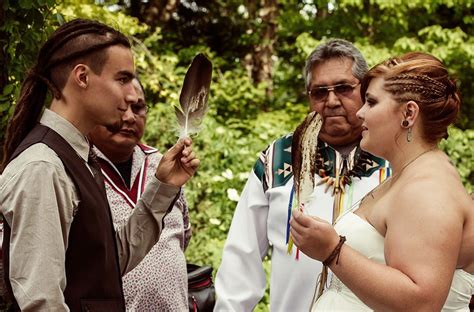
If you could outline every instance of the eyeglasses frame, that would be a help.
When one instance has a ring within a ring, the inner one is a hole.
[[[307,91],[307,94],[310,99],[311,100],[315,102],[321,102],[327,100],[328,97],[330,92],[333,91],[336,96],[343,95],[336,92],[336,88],[340,86],[350,86],[352,89],[352,91],[359,85],[362,83],[359,81],[353,84],[345,83],[343,83],[337,84],[329,86],[323,86],[317,87]],[[327,91],[326,95],[324,98],[320,99],[317,100],[312,97],[311,92],[317,89],[326,89]]]

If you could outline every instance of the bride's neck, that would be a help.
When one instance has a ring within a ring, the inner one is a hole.
[[[418,145],[407,143],[404,148],[400,148],[390,156],[387,157],[387,159],[390,163],[394,175],[398,175],[407,167],[418,160],[431,152],[436,149],[436,145],[422,144],[416,144]]]

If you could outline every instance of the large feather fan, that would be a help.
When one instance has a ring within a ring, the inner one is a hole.
[[[307,202],[313,192],[314,187],[316,164],[316,155],[318,139],[318,135],[322,125],[322,118],[315,112],[311,112],[299,126],[294,130],[292,145],[292,168],[294,179],[294,184],[298,202],[298,206]]]
[[[180,129],[180,137],[188,136],[199,132],[201,123],[207,111],[208,106],[207,104],[212,74],[212,63],[202,54],[198,54],[193,60],[191,65],[186,74],[180,96],[180,107],[175,106],[175,111]]]
[[[299,209],[303,211],[304,204],[308,202],[314,190],[315,182],[318,135],[322,125],[322,119],[320,115],[315,112],[310,112],[303,122],[294,130],[291,149],[292,157],[292,169],[294,181],[294,189],[296,196],[296,207],[293,207],[295,203],[290,203],[292,209]],[[291,254],[293,246],[293,239],[290,234],[289,227],[290,216],[291,211],[288,212],[287,237],[287,253]],[[296,258],[299,259],[299,252],[297,249]]]

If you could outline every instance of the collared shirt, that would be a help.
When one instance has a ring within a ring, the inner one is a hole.
[[[184,251],[191,235],[191,230],[189,222],[188,207],[183,194],[181,194],[173,208],[164,219],[165,226],[162,232],[160,239],[141,262],[131,271],[123,277],[123,284],[125,300],[127,311],[184,311],[188,310],[186,261]],[[115,227],[119,228],[125,224],[132,213],[136,202],[141,196],[143,188],[154,176],[157,167],[162,155],[154,148],[142,144],[134,147],[131,163],[131,182],[129,187],[125,182],[116,166],[98,149],[94,147],[100,162],[105,179],[105,185]]]
[[[65,259],[70,228],[80,201],[80,197],[72,180],[66,172],[63,164],[55,152],[42,142],[31,146],[8,164],[0,178],[0,210],[11,227],[10,258],[10,280],[15,297],[22,311],[70,311],[64,300],[63,292],[66,286]],[[154,178],[148,185],[127,224],[116,233],[117,244],[121,273],[125,274],[136,266],[158,239],[161,231],[163,217],[179,191],[178,187],[164,184]],[[89,152],[89,142],[81,132],[65,119],[53,112],[46,109],[41,119],[40,123],[52,129],[65,139],[84,161],[86,165]]]
[[[250,174],[234,213],[230,229],[225,243],[220,266],[217,272],[215,286],[217,298],[214,311],[252,311],[264,295],[267,284],[265,269],[262,262],[271,247],[270,294],[270,311],[309,311],[322,266],[321,262],[312,259],[300,251],[298,255],[295,246],[289,255],[287,241],[289,215],[291,211],[289,205],[294,186],[291,164],[291,150],[292,136],[288,135],[271,144],[267,151],[263,152],[254,169]],[[334,198],[331,191],[326,192],[326,185],[317,185],[321,178],[316,175],[314,190],[310,200],[305,207],[305,213],[331,222],[333,217]],[[379,177],[382,167],[375,163],[368,173],[360,179],[354,178],[351,185],[345,186],[344,207],[348,208],[379,184]],[[264,164],[268,166],[269,176],[262,177],[260,165],[263,169]],[[335,154],[329,161],[334,162],[336,151],[329,147]]]

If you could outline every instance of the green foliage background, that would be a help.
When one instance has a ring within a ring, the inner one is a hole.
[[[186,187],[186,195],[191,207],[191,219],[193,226],[193,238],[187,252],[188,261],[218,267],[222,250],[238,197],[259,152],[274,139],[294,129],[307,112],[307,103],[303,94],[304,84],[301,72],[307,55],[317,44],[329,37],[342,37],[354,42],[367,58],[369,65],[374,65],[390,56],[413,50],[428,51],[442,59],[458,78],[464,102],[460,119],[456,126],[450,129],[450,137],[440,144],[455,164],[468,191],[474,191],[474,77],[474,51],[472,2],[467,0],[406,1],[396,0],[376,0],[306,1],[286,0],[278,1],[279,14],[274,22],[278,25],[274,59],[273,92],[271,96],[266,95],[267,83],[253,83],[241,62],[247,52],[261,40],[259,20],[250,19],[241,9],[248,2],[239,0],[198,2],[200,6],[208,6],[207,17],[200,20],[198,24],[186,24],[197,17],[184,7],[179,13],[187,18],[178,23],[152,27],[127,14],[126,7],[120,1],[54,0],[4,0],[0,13],[0,34],[3,84],[0,93],[0,136],[2,140],[8,118],[12,113],[23,75],[36,56],[38,47],[58,24],[76,17],[94,18],[115,27],[130,36],[133,43],[137,70],[145,87],[148,102],[152,107],[148,117],[145,141],[165,151],[177,139],[172,106],[178,104],[179,93],[186,69],[197,52],[205,52],[214,64],[213,79],[209,101],[210,110],[199,136],[194,138],[195,148],[202,162],[199,171]],[[193,31],[190,25],[206,27],[205,20],[213,20],[220,32]],[[263,312],[268,309],[268,293],[256,309]],[[215,45],[215,36],[224,40]],[[264,266],[268,270],[271,264],[267,261]]]

